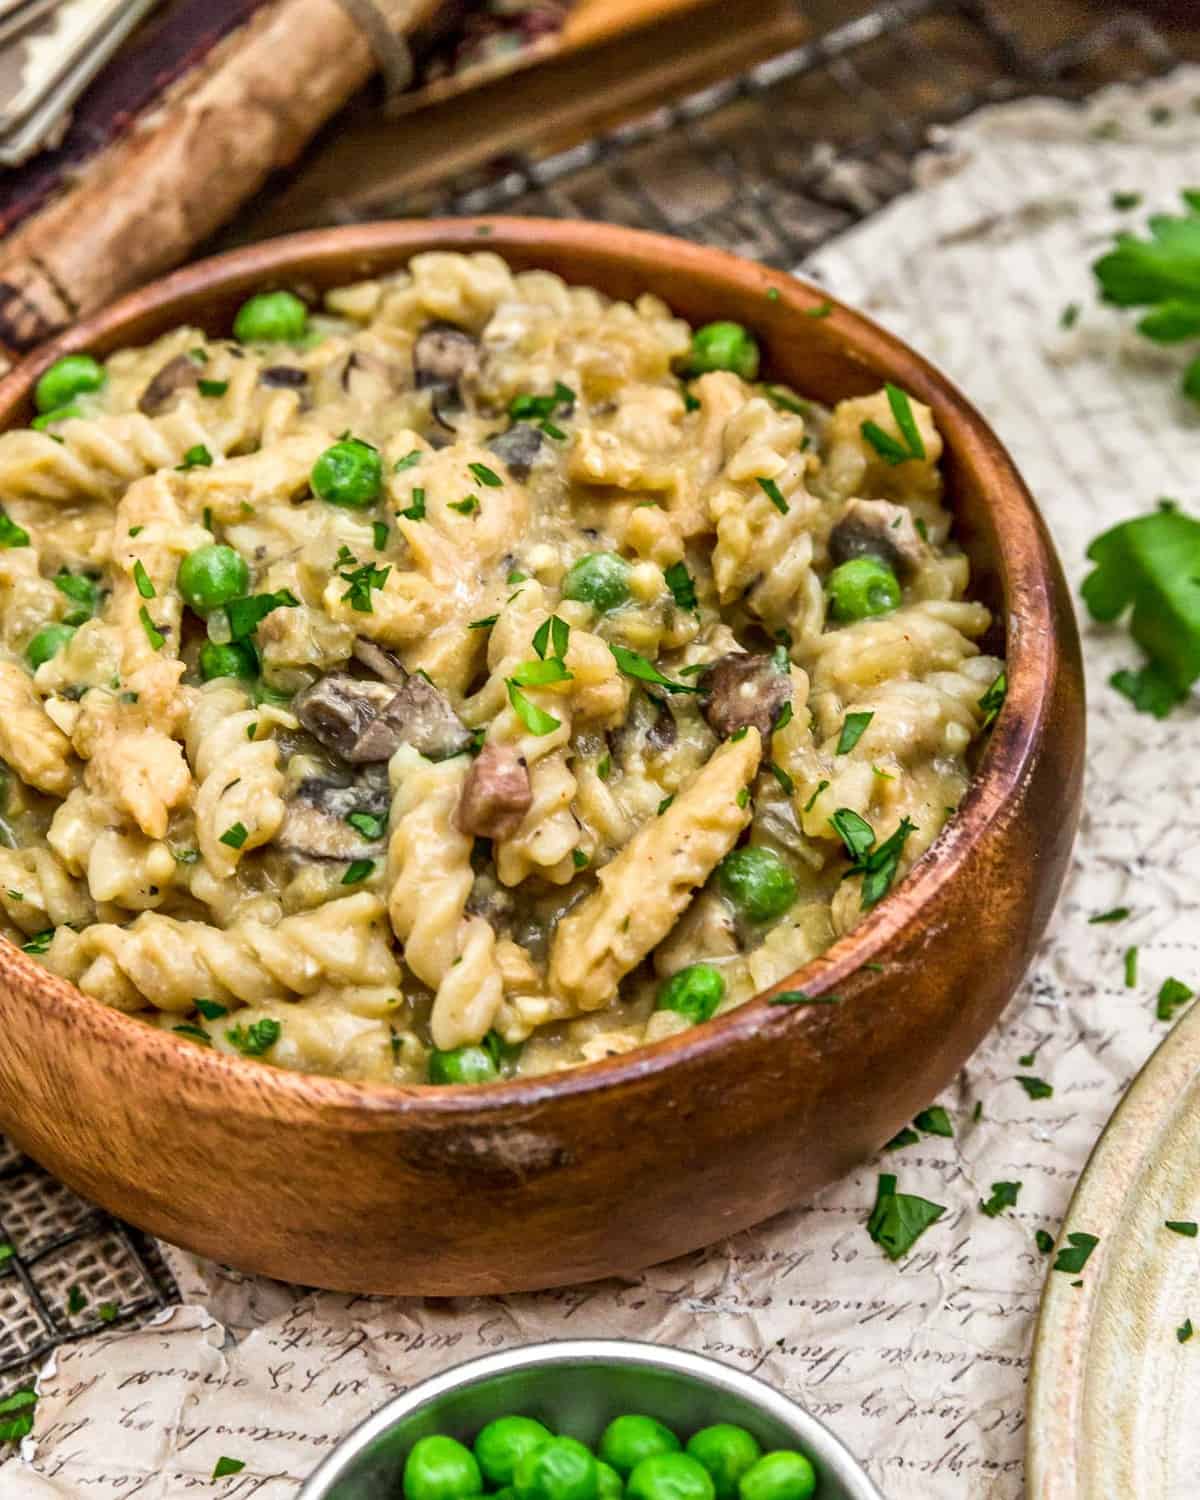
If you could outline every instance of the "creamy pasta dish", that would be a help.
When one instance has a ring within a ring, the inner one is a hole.
[[[938,466],[943,445],[928,409],[894,386],[826,409],[764,378],[752,332],[725,321],[694,331],[651,295],[626,304],[537,270],[514,273],[496,254],[426,253],[397,273],[330,292],[319,310],[280,290],[250,298],[225,338],[184,327],[103,361],[67,355],[40,378],[32,427],[0,435],[0,760],[0,893],[5,935],[89,996],[198,1045],[317,1073],[389,1083],[475,1083],[591,1062],[682,1031],[777,983],[863,919],[934,839],[965,791],[975,744],[1004,698],[1002,662],[980,651],[990,612],[968,597],[968,560],[954,544]]]

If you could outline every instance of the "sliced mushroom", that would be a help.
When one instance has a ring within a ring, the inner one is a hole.
[[[755,726],[765,739],[783,706],[791,700],[792,687],[789,675],[779,670],[772,656],[740,652],[720,656],[702,675],[698,682],[703,694],[701,705],[706,721],[722,740],[745,726]]]
[[[489,439],[486,446],[503,461],[513,477],[520,482],[526,481],[542,453],[544,441],[543,433],[531,423],[519,422],[511,426],[508,430]]]
[[[527,762],[511,746],[485,745],[473,762],[465,782],[455,816],[456,825],[462,832],[495,839],[510,838],[517,830],[532,803],[532,791]]]
[[[308,373],[300,368],[280,365],[264,368],[260,373],[258,379],[260,384],[266,387],[300,389],[308,383]]]
[[[414,377],[418,388],[456,384],[463,378],[477,373],[479,362],[478,341],[473,335],[449,322],[435,321],[426,325],[417,338],[413,350]]]
[[[168,361],[153,377],[147,385],[138,402],[138,410],[145,415],[157,415],[176,392],[196,387],[200,376],[199,366],[185,352]]]
[[[677,739],[677,728],[674,716],[668,704],[664,701],[657,704],[657,715],[646,732],[646,742],[649,747],[660,753],[673,747]]]
[[[387,684],[354,678],[344,673],[331,673],[300,692],[293,700],[292,709],[306,729],[324,745],[349,761],[353,761],[358,743],[393,697],[396,690]]]
[[[365,768],[353,777],[331,775],[305,777],[288,799],[285,820],[275,841],[283,848],[313,858],[345,861],[378,856],[385,841],[390,795],[385,768],[372,766]],[[361,826],[356,828],[346,820],[353,814],[365,814],[377,820],[380,831],[379,839],[368,837]]]
[[[412,673],[393,694],[387,704],[360,737],[349,758],[353,763],[389,759],[401,743],[407,743],[428,759],[439,760],[464,752],[471,743],[471,735],[458,716],[447,698],[424,676]]]
[[[353,652],[355,659],[383,681],[402,686],[407,680],[409,675],[396,655],[366,638],[358,637],[355,642]]]
[[[924,559],[926,549],[908,507],[881,500],[855,499],[849,501],[829,537],[829,554],[836,565],[863,556],[871,556],[884,563],[899,575],[914,570]]]

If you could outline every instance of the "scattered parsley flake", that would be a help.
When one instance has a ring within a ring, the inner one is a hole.
[[[687,611],[698,612],[698,601],[694,582],[685,564],[681,561],[676,561],[665,570],[664,577],[677,607]]]
[[[9,889],[7,892],[8,896],[13,900],[17,902],[24,902],[24,894],[18,890]]]
[[[528,575],[518,570],[513,570],[506,576],[506,584],[510,587],[517,584],[522,583],[527,580]]]
[[[380,568],[371,564],[365,564],[350,572],[343,572],[338,576],[350,586],[341,597],[341,602],[348,602],[354,611],[366,613],[373,612],[373,605],[371,601],[371,590],[383,588],[392,570],[390,565]]]
[[[1188,1342],[1193,1335],[1193,1326],[1189,1317],[1185,1322],[1176,1329],[1176,1337],[1178,1342],[1182,1344]]]
[[[1045,1255],[1051,1253],[1054,1247],[1054,1239],[1052,1235],[1044,1229],[1038,1229],[1035,1233],[1035,1243],[1039,1252]]]
[[[986,1200],[980,1200],[979,1205],[981,1212],[990,1217],[998,1217],[1005,1208],[1015,1206],[1020,1191],[1023,1184],[1019,1181],[1000,1181],[992,1183],[990,1197]]]
[[[531,734],[540,737],[550,733],[560,727],[561,721],[541,709],[526,696],[515,681],[508,679],[507,686],[509,701],[514,711],[525,727]]]
[[[221,397],[227,392],[230,382],[205,379],[199,379],[198,384],[199,393],[206,397]]]
[[[278,608],[299,606],[300,602],[288,588],[282,588],[272,593],[265,593],[231,601],[226,607],[232,640],[239,641],[250,637],[264,618]]]
[[[788,514],[790,508],[778,485],[774,479],[759,476],[756,481],[759,487],[779,512],[784,515]]]
[[[1007,671],[1003,669],[978,701],[978,707],[985,713],[981,729],[986,729],[996,720],[1005,701],[1007,693]]]
[[[877,843],[875,832],[868,822],[850,808],[841,808],[832,815],[829,821],[841,838],[852,862],[846,877],[859,874],[863,876],[861,910],[868,910],[877,905],[890,888],[894,880],[905,843],[916,826],[905,816],[896,829],[883,843]]]
[[[805,310],[804,316],[814,319],[824,319],[831,315],[834,309],[832,302],[826,301],[826,302]]]
[[[30,542],[29,533],[10,518],[5,510],[0,506],[0,548],[16,548],[28,546]]]
[[[836,995],[829,995],[813,996],[799,990],[786,990],[778,993],[768,999],[767,1004],[774,1006],[788,1006],[814,1004],[841,1004],[841,997]]]
[[[148,599],[156,597],[156,590],[140,560],[135,560],[133,568],[133,576],[138,593],[144,598]]]
[[[1111,206],[1118,211],[1128,211],[1136,208],[1142,203],[1142,193],[1133,191],[1114,191],[1111,195],[1110,200]]]
[[[402,472],[416,465],[420,460],[422,456],[421,450],[412,450],[408,454],[396,461],[393,467],[393,472],[397,473]]]
[[[576,869],[584,869],[589,863],[589,858],[586,852],[577,848],[572,850],[572,861]]]
[[[503,486],[504,481],[496,472],[481,462],[469,462],[468,468],[473,476],[478,482],[486,487],[498,488]]]
[[[596,769],[596,773],[600,780],[606,782],[609,778],[611,774],[611,755],[606,752],[597,763]]]
[[[917,1196],[896,1192],[896,1176],[882,1173],[878,1180],[876,1201],[866,1227],[869,1237],[884,1250],[889,1259],[896,1261],[908,1252],[924,1232],[945,1214],[945,1207]]]
[[[1065,330],[1069,330],[1076,324],[1081,310],[1079,303],[1071,302],[1064,306],[1059,316],[1059,326]]]
[[[375,861],[371,859],[360,859],[352,862],[348,865],[340,883],[344,885],[351,885],[360,883],[367,879],[373,874],[375,867]]]
[[[164,645],[166,637],[153,622],[146,606],[142,605],[139,611],[138,616],[149,643],[153,650],[157,651]]]
[[[282,1031],[281,1022],[272,1018],[262,1018],[246,1027],[239,1024],[226,1030],[226,1038],[238,1051],[247,1056],[262,1056],[278,1041]]]
[[[475,494],[469,494],[462,501],[448,502],[448,508],[466,516],[476,514],[481,510],[481,502]]]
[[[1066,1237],[1068,1246],[1061,1248],[1052,1266],[1052,1270],[1077,1275],[1083,1270],[1091,1254],[1099,1242],[1099,1237],[1085,1232],[1070,1232]]]
[[[948,1113],[944,1107],[935,1105],[919,1113],[913,1122],[917,1129],[925,1133],[953,1139],[954,1133],[953,1126]]]
[[[414,521],[420,521],[426,519],[426,512],[425,489],[416,486],[412,491],[412,503],[405,509],[397,512],[398,516]]]
[[[218,1479],[240,1473],[246,1466],[244,1461],[229,1457],[223,1456],[218,1459],[212,1474],[212,1479]]]
[[[794,782],[792,778],[783,768],[773,761],[769,761],[765,767],[775,778],[785,795],[791,797],[794,792]]]
[[[215,1020],[228,1014],[228,1007],[218,1002],[198,996],[194,1001],[195,1009],[207,1020]]]
[[[1127,907],[1118,907],[1091,916],[1088,920],[1088,925],[1096,925],[1122,922],[1130,916],[1132,911]]]
[[[885,389],[890,409],[904,443],[899,442],[872,420],[863,421],[860,425],[861,435],[891,467],[910,460],[924,460],[927,456],[923,440],[911,408],[910,397],[901,389],[888,381]]]
[[[86,1298],[81,1288],[77,1284],[71,1286],[68,1293],[67,1306],[68,1313],[73,1316],[82,1311],[86,1304]]]
[[[572,675],[562,660],[556,657],[519,663],[513,670],[509,680],[519,687],[542,686],[572,680]]]
[[[812,811],[814,806],[821,793],[829,787],[830,781],[823,779],[818,782],[818,784],[816,788],[802,810],[806,814]]]
[[[1031,1100],[1038,1100],[1052,1097],[1054,1092],[1053,1087],[1040,1078],[1032,1075],[1018,1075],[1016,1079],[1021,1085]]]
[[[388,545],[389,529],[385,522],[377,521],[372,523],[373,537],[373,544],[376,551],[384,551]]]
[[[874,716],[874,711],[850,712],[845,717],[836,751],[838,755],[846,754],[857,744]]]
[[[750,792],[748,787],[744,786],[738,790],[735,800],[739,808],[743,809],[748,805],[750,798]]]
[[[205,1046],[211,1046],[211,1039],[208,1033],[201,1028],[191,1023],[184,1023],[171,1027],[172,1032]]]
[[[33,1411],[39,1398],[33,1389],[22,1389],[0,1401],[0,1443],[17,1442],[29,1434],[33,1427]]]
[[[764,394],[772,404],[778,408],[799,416],[809,416],[811,409],[810,404],[798,398],[784,388],[776,385],[764,385],[762,389]]]
[[[685,412],[690,413],[701,409],[701,401],[689,390],[684,387],[683,394],[683,399]]]
[[[1179,980],[1169,977],[1164,981],[1157,995],[1156,1015],[1159,1020],[1169,1022],[1173,1020],[1176,1011],[1193,998],[1194,992]]]
[[[666,812],[672,804],[675,799],[673,794],[669,794],[663,798],[657,806],[656,815],[660,816]]]
[[[386,831],[387,821],[385,816],[365,811],[353,811],[347,815],[345,822],[370,841],[376,842],[382,839]]]
[[[48,949],[57,929],[51,927],[40,931],[29,938],[22,946],[22,951],[32,955],[44,954]]]
[[[1139,948],[1135,945],[1126,949],[1124,955],[1124,980],[1126,988],[1135,988],[1138,980],[1138,964]]]
[[[569,646],[570,625],[555,614],[547,618],[537,629],[532,639],[532,645],[539,659],[545,660],[548,648],[552,650],[552,656],[562,664]]]
[[[772,734],[780,731],[790,723],[793,717],[793,707],[790,698],[781,708],[772,725],[771,730]]]
[[[239,849],[243,847],[248,836],[248,831],[240,821],[235,823],[220,836],[219,842],[232,848]]]
[[[111,1323],[115,1321],[120,1310],[115,1302],[107,1301],[100,1304],[97,1308],[97,1315],[104,1323]]]
[[[468,623],[468,629],[473,630],[489,629],[495,625],[498,619],[498,614],[494,614]]]
[[[197,467],[207,467],[213,465],[213,458],[209,449],[204,444],[197,444],[187,449],[183,455],[182,460],[175,468],[179,471],[187,471]]]
[[[776,287],[772,286],[767,289],[765,294],[768,301],[779,301],[781,296],[780,290]]]
[[[702,690],[698,687],[672,681],[661,674],[651,662],[638,653],[621,646],[610,643],[610,650],[614,657],[621,672],[637,680],[651,683],[663,687],[671,694],[689,693],[694,694]]]
[[[1166,1228],[1183,1237],[1196,1238],[1200,1229],[1195,1221],[1164,1221]]]

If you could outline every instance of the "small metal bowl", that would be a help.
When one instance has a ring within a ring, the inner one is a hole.
[[[685,1438],[699,1428],[722,1420],[744,1426],[755,1435],[765,1450],[796,1447],[810,1458],[818,1474],[817,1500],[882,1500],[880,1493],[840,1441],[816,1419],[767,1384],[711,1359],[679,1350],[620,1340],[573,1340],[532,1345],[471,1361],[422,1383],[387,1404],[357,1428],[307,1480],[297,1500],[401,1500],[402,1466],[415,1441],[432,1433],[446,1433],[467,1442],[492,1418],[516,1412],[539,1418],[552,1430],[595,1445],[608,1422],[623,1411],[654,1415]]]

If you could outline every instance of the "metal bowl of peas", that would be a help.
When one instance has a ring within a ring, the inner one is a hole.
[[[621,1340],[576,1340],[533,1345],[473,1360],[426,1381],[387,1404],[350,1434],[305,1483],[298,1500],[470,1500],[474,1496],[499,1500],[883,1500],[852,1454],[821,1423],[772,1387],[717,1361],[684,1351]]]

